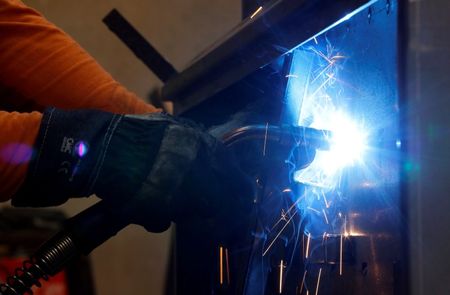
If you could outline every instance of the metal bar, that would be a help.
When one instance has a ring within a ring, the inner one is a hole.
[[[115,8],[102,20],[114,34],[143,62],[161,81],[165,82],[178,73],[174,67],[137,31]]]
[[[248,19],[235,29],[235,32],[220,43],[215,44],[207,54],[178,75],[170,79],[163,88],[163,97],[175,101],[189,100],[192,106],[210,97],[245,77],[259,68],[263,67],[316,34],[329,27],[353,11],[372,1],[364,0],[344,0],[340,1],[330,0],[313,1],[307,0],[290,1],[286,0],[281,0],[268,3],[253,19]]]

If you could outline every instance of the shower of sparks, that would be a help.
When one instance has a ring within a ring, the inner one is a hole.
[[[305,254],[305,258],[308,258],[309,254],[310,242],[311,238],[311,234],[309,232],[308,235],[306,249]]]
[[[303,97],[301,102],[302,108],[299,118],[299,125],[311,127],[319,129],[330,130],[333,135],[329,139],[331,147],[329,151],[318,151],[314,161],[310,166],[303,170],[296,172],[294,178],[299,182],[321,188],[330,190],[336,187],[340,178],[342,168],[361,160],[365,149],[365,144],[366,134],[361,131],[365,129],[358,122],[354,122],[349,116],[337,108],[333,100],[339,92],[335,87],[329,87],[336,83],[336,79],[339,70],[342,65],[341,61],[348,57],[339,53],[331,44],[327,43],[326,47],[326,51],[323,52],[311,46],[307,49],[318,57],[318,67],[316,71],[312,71],[312,75],[306,84]],[[327,208],[329,203],[325,200]],[[315,39],[316,44],[318,44],[316,37]]]
[[[258,7],[258,8],[250,17],[250,19],[253,19],[258,13],[262,11],[263,7],[262,6]]]
[[[282,294],[283,288],[283,271],[285,270],[283,270],[286,266],[285,267],[284,263],[282,259],[279,266],[280,270],[279,275],[279,294]]]
[[[317,282],[316,288],[315,295],[318,295],[320,284],[322,269],[321,267],[319,270],[319,272]]]
[[[289,225],[293,218],[298,212],[299,211],[295,211],[294,213],[285,224],[280,230],[273,240],[272,241],[267,248],[263,253],[262,256],[265,256],[267,253],[271,248],[275,242],[276,241],[287,226],[288,225]]]
[[[339,108],[341,100],[345,101],[347,93],[343,87],[352,86],[341,79],[340,71],[348,57],[341,53],[326,40],[326,44],[318,44],[322,37],[313,37],[310,47],[303,46],[302,50],[305,54],[306,59],[311,58],[307,64],[307,69],[313,68],[308,73],[300,75],[296,72],[290,73],[285,78],[292,78],[294,87],[299,87],[292,93],[302,93],[299,98],[300,110],[298,118],[298,125],[323,130],[331,131],[327,137],[331,149],[325,151],[317,150],[313,161],[308,167],[294,172],[294,180],[304,185],[304,191],[301,197],[296,200],[290,208],[281,210],[281,217],[272,227],[271,231],[279,230],[275,237],[270,242],[262,255],[266,255],[289,224],[293,223],[293,218],[297,213],[311,217],[308,221],[311,228],[307,227],[308,223],[302,228],[300,245],[306,262],[303,276],[299,290],[301,295],[305,289],[307,295],[314,290],[307,283],[307,273],[311,276],[312,270],[306,267],[313,263],[311,257],[316,257],[316,243],[310,239],[319,239],[322,235],[322,247],[326,246],[330,241],[329,237],[340,238],[339,261],[339,275],[343,276],[343,259],[345,238],[356,233],[350,226],[350,232],[347,231],[347,216],[337,209],[342,199],[343,172],[348,167],[363,163],[368,134],[364,124],[343,109]],[[283,275],[286,276],[283,261],[281,259],[279,278],[279,294],[283,292]],[[319,269],[315,291],[315,295],[319,293],[323,266]],[[265,157],[266,153],[268,125],[266,125],[266,132],[264,142],[263,153]],[[284,189],[282,193],[291,193],[283,196],[295,197],[290,189]],[[325,247],[325,261],[328,254]],[[259,13],[259,8],[253,16]]]

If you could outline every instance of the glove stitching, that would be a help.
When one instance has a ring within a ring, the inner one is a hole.
[[[90,184],[88,188],[88,194],[92,193],[95,185],[97,181],[104,163],[109,146],[114,133],[117,128],[123,117],[123,115],[115,115],[112,119],[109,126],[104,138],[103,143],[104,149],[102,153],[103,153],[99,160],[96,164],[93,170],[94,171],[91,177],[91,178],[94,177]],[[118,117],[117,120],[113,120],[117,117]]]
[[[36,161],[36,165],[35,165],[33,173],[33,177],[37,175],[37,173],[41,156],[43,152],[44,146],[45,148],[45,144],[47,137],[48,131],[50,127],[53,114],[55,110],[56,109],[52,108],[49,115],[48,121],[46,122],[47,124],[44,134],[43,140],[41,145],[40,146],[38,154]]]

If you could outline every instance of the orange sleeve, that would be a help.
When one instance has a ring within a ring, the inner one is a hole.
[[[117,113],[133,113],[137,114],[160,111],[151,105],[145,103],[134,94],[128,91],[117,82],[85,51],[70,37],[34,10],[26,6],[20,0],[0,0],[0,86],[11,90],[36,106],[46,107],[51,106],[64,109],[97,109]],[[0,201],[8,200],[24,181],[31,154],[31,150],[37,135],[42,115],[37,112],[20,114],[0,111]],[[18,107],[22,101],[13,102]]]
[[[28,164],[31,159],[33,146],[37,136],[42,116],[40,112],[24,113],[19,113],[15,112],[11,113],[0,111],[0,201],[8,200],[17,190],[24,180],[27,170]]]
[[[134,94],[128,91],[111,77],[98,63],[71,38],[37,12],[17,0],[0,0],[0,84],[19,93],[25,98],[34,101],[35,105],[50,106],[65,109],[79,109],[83,108],[96,109],[118,113],[143,113],[154,112],[159,110],[141,100]]]

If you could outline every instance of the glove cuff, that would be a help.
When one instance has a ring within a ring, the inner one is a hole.
[[[91,194],[96,177],[100,170],[111,137],[123,116],[104,112],[92,110],[62,111],[55,109],[48,109],[44,113],[33,155],[25,182],[12,199],[12,205],[17,206],[50,206],[62,204],[70,197],[87,196]]]

